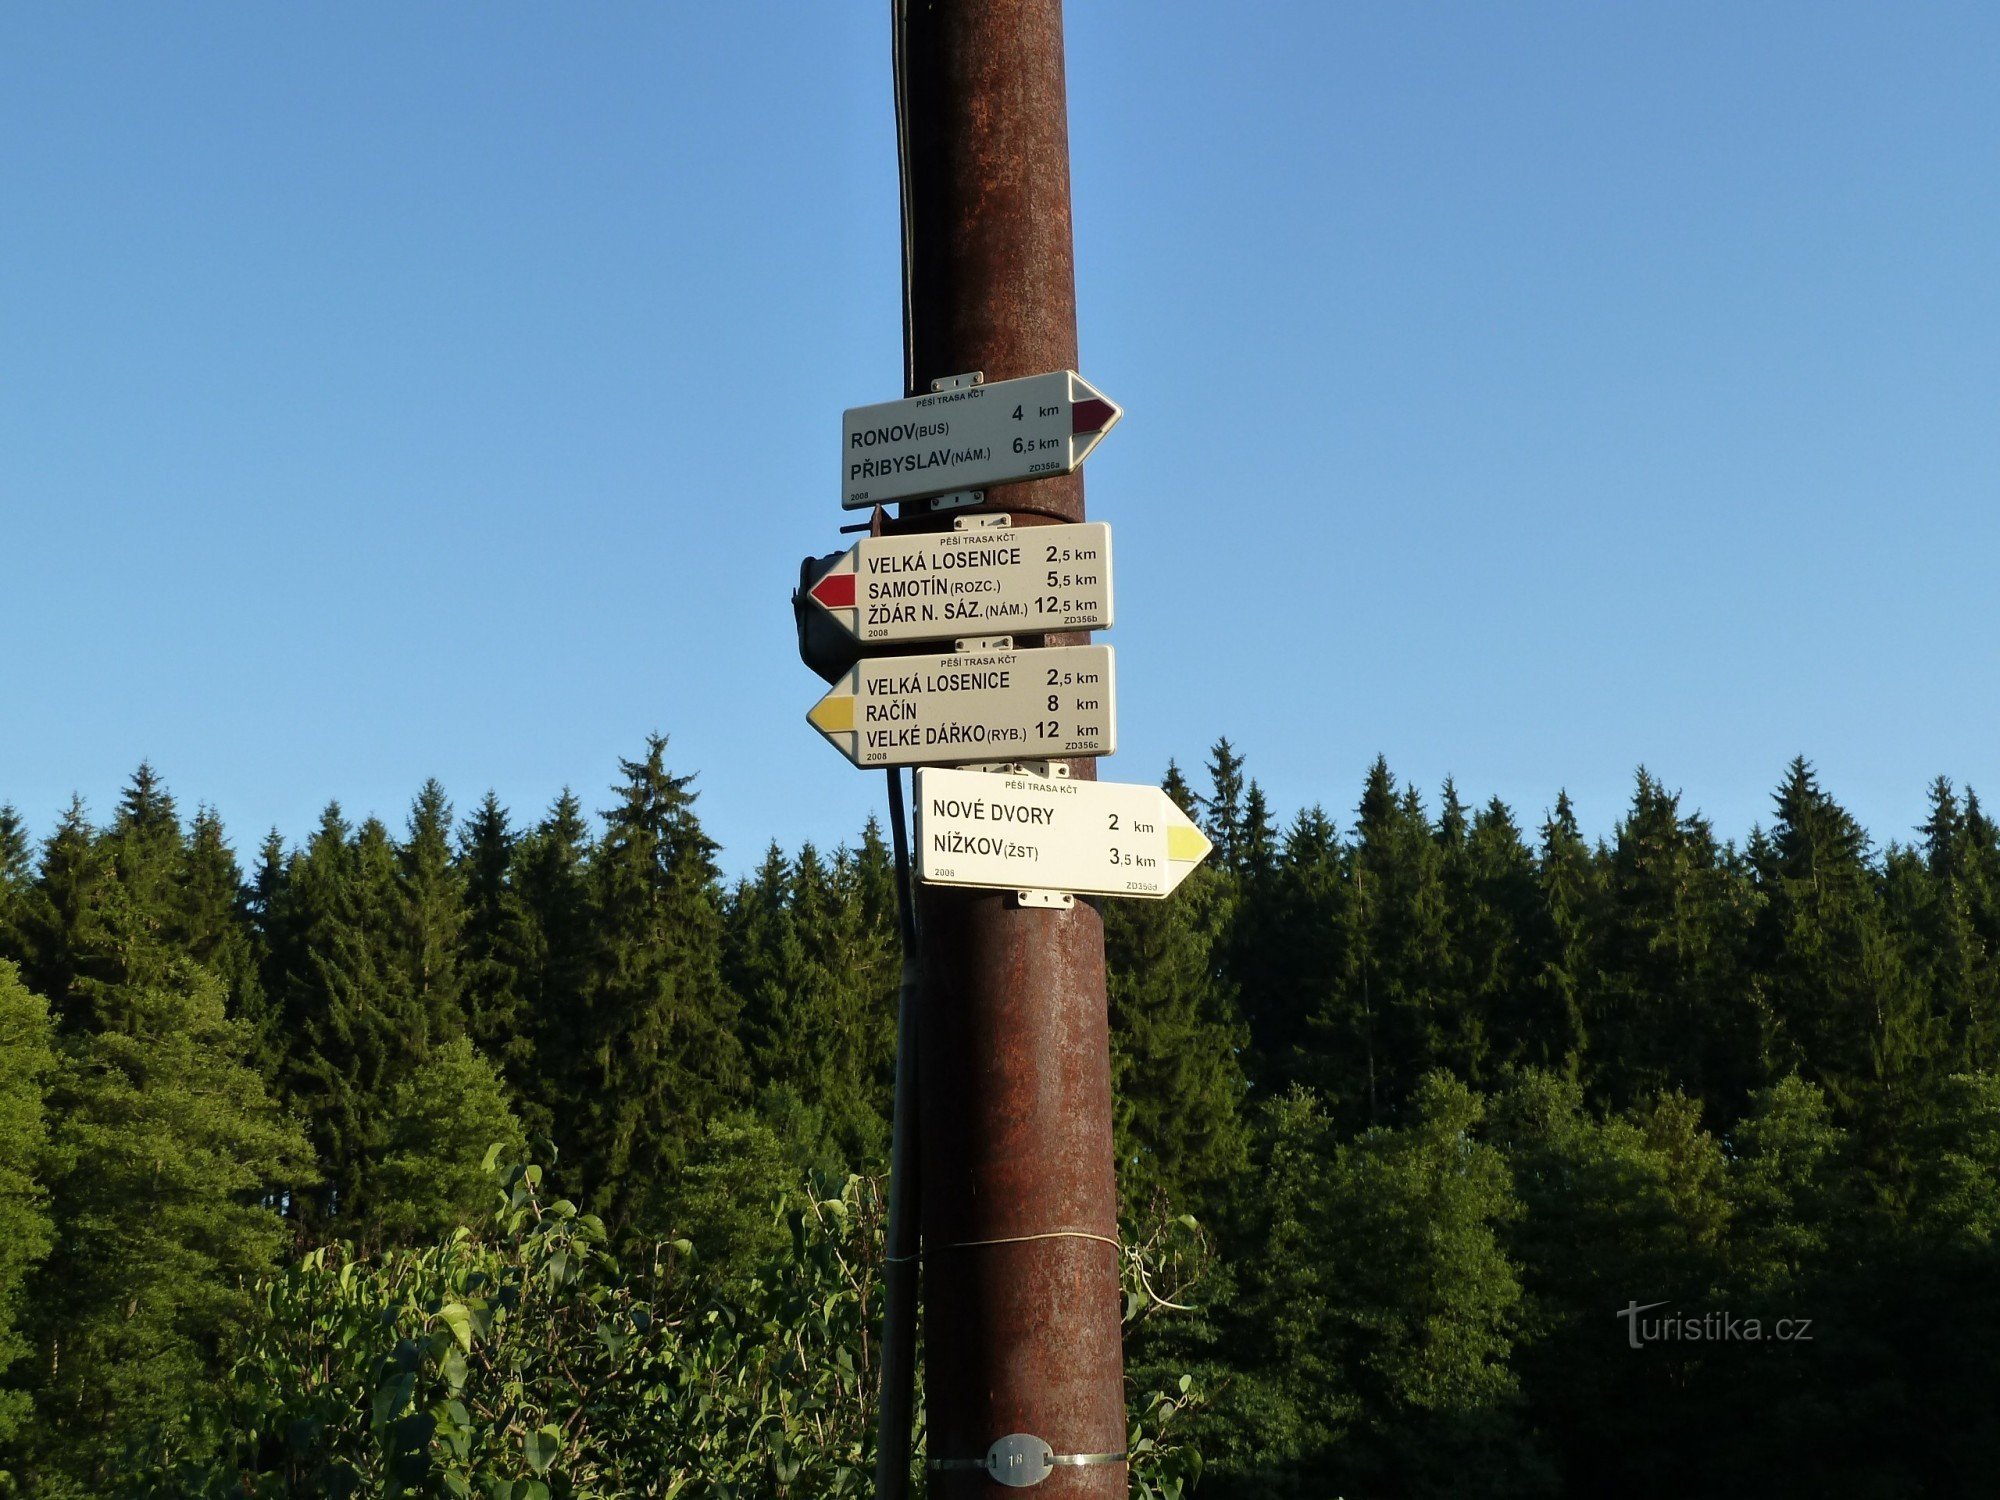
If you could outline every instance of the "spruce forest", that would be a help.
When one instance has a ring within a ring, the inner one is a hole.
[[[1645,770],[1608,838],[1592,843],[1562,795],[1537,819],[1399,782],[1385,763],[1297,815],[1276,812],[1226,739],[1194,776],[1165,783],[1217,846],[1173,900],[1106,902],[1135,1494],[1221,1497],[1992,1494],[2000,1451],[2000,829],[1971,791],[1937,780],[1922,829],[1877,843],[1801,760],[1782,771],[1768,822],[1735,844]],[[464,809],[427,783],[397,827],[330,806],[307,839],[239,846],[208,806],[188,813],[146,765],[102,818],[74,801],[45,840],[0,808],[0,1493],[27,1496],[861,1496],[869,1491],[898,958],[894,857],[873,823],[838,850],[772,848],[750,878],[726,883],[697,814],[694,778],[655,736],[603,794],[518,818],[491,796]]]

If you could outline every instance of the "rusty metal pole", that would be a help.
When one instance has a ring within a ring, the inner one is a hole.
[[[928,1493],[935,1497],[994,1495],[997,1486],[978,1466],[996,1440],[1022,1433],[1046,1442],[1057,1460],[1040,1482],[1049,1498],[1127,1494],[1120,1289],[1103,932],[1099,911],[1081,899],[1069,910],[1018,907],[1008,893],[924,887],[919,892],[925,994],[919,1053]],[[1061,0],[907,0],[897,7],[904,112],[909,393],[925,392],[933,379],[980,370],[989,382],[1077,366],[1077,342]],[[986,504],[1014,514],[1017,524],[1085,519],[1080,474],[990,488]],[[1095,760],[1072,761],[1072,776],[1095,779]],[[1082,644],[1087,634],[1049,635],[1048,645]]]

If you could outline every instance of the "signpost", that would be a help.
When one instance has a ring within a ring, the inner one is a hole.
[[[845,411],[842,422],[842,507],[853,509],[1074,472],[1123,413],[1072,369],[986,384],[975,384]]]
[[[1095,782],[1025,774],[922,768],[917,769],[915,830],[920,878],[929,883],[1020,890],[1041,889],[1080,894],[1164,898],[1210,853],[1210,842],[1165,793],[1152,786]]]
[[[1105,522],[1040,526],[979,525],[949,532],[868,538],[851,547],[806,594],[857,640],[870,643],[946,639],[956,637],[1104,628],[1113,624],[1109,526]]]
[[[1007,761],[1079,755],[1109,755],[1116,747],[1112,648],[1094,645],[874,658],[862,660],[809,711],[808,718],[853,764],[863,767]]]

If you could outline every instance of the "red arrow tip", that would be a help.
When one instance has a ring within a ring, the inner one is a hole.
[[[1072,433],[1077,434],[1099,432],[1109,425],[1115,416],[1115,409],[1109,402],[1094,397],[1073,403]]]
[[[854,608],[856,600],[856,574],[848,572],[830,574],[823,578],[809,590],[810,596],[829,609]]]

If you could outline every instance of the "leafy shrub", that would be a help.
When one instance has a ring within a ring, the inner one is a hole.
[[[658,1245],[636,1276],[618,1265],[598,1219],[547,1193],[541,1167],[497,1168],[505,1203],[487,1237],[461,1229],[440,1244],[361,1257],[342,1245],[316,1249],[257,1289],[261,1325],[230,1370],[226,1398],[168,1435],[132,1493],[156,1497],[443,1496],[509,1500],[606,1500],[627,1496],[865,1496],[872,1483],[883,1208],[878,1183],[862,1177],[808,1192],[784,1214],[790,1245],[720,1297],[690,1298],[686,1239]],[[1199,1465],[1172,1427],[1197,1400],[1189,1381],[1151,1398],[1132,1434],[1135,1493],[1176,1500]]]

